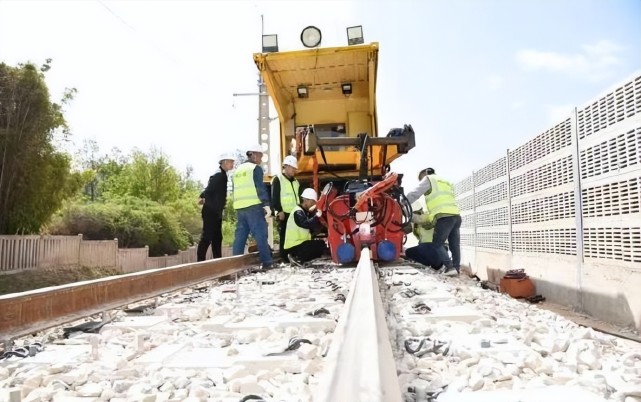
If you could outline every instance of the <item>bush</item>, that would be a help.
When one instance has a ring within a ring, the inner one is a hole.
[[[78,202],[67,205],[54,219],[49,230],[51,234],[70,235],[83,234],[83,238],[89,240],[108,240],[117,238],[119,247],[124,248],[140,248],[148,245],[150,256],[160,256],[166,254],[176,254],[179,250],[184,249],[190,244],[190,235],[181,225],[173,209],[168,206],[164,206],[152,201],[147,201],[129,197],[102,203],[83,204]]]

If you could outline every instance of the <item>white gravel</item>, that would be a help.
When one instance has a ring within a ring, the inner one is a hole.
[[[407,400],[421,399],[424,395],[504,389],[520,390],[546,386],[577,386],[608,400],[627,402],[641,401],[641,344],[598,332],[578,325],[558,315],[526,302],[521,302],[499,293],[481,289],[475,280],[467,278],[444,278],[430,270],[421,270],[419,275],[394,275],[385,279],[389,284],[398,283],[388,290],[388,318],[401,386]],[[433,310],[425,315],[426,319],[411,320],[409,313],[420,297],[403,298],[400,293],[412,288],[425,295],[444,292],[452,295],[455,299],[425,302]],[[485,317],[470,322],[442,321],[428,321],[429,314],[437,314],[440,307],[458,305],[474,309]],[[408,339],[417,341],[424,338],[430,338],[424,344],[433,346],[435,340],[447,343],[435,352],[429,350],[419,358],[405,350],[404,342]],[[483,349],[479,343],[491,339],[490,345],[498,346],[498,350]],[[508,345],[525,347],[520,351],[510,351]],[[399,280],[412,284],[400,285]],[[441,352],[449,346],[448,353]]]

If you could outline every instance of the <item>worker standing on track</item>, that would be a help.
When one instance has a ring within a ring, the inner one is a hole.
[[[243,255],[247,239],[250,232],[256,241],[263,270],[272,269],[272,256],[268,241],[268,228],[266,219],[271,216],[271,209],[269,205],[269,195],[263,180],[264,173],[260,165],[262,159],[263,151],[260,143],[248,148],[246,154],[249,159],[238,167],[232,177],[233,191],[233,206],[237,214],[237,223],[233,248],[233,255]]]
[[[433,239],[432,243],[445,267],[444,275],[451,276],[457,276],[460,271],[460,227],[462,222],[459,209],[456,201],[452,184],[444,179],[436,175],[434,169],[428,167],[419,173],[419,183],[416,188],[406,194],[408,200],[411,204],[424,195],[428,213],[426,218],[412,217],[413,222],[428,223],[434,227]],[[452,255],[451,259],[443,246],[447,239]]]
[[[316,208],[317,196],[316,191],[310,188],[306,188],[301,195],[301,203],[294,208],[287,221],[284,247],[289,259],[296,263],[303,263],[321,257],[327,248],[324,240],[311,240],[311,230],[318,220],[321,215],[321,211],[313,212]]]
[[[218,158],[220,170],[210,177],[208,184],[204,191],[200,195],[199,204],[203,205],[201,213],[203,224],[202,234],[197,249],[197,261],[205,261],[207,250],[211,244],[213,259],[222,257],[221,249],[223,237],[222,236],[222,219],[227,197],[228,172],[233,168],[235,157],[229,153],[223,153]]]
[[[283,168],[282,173],[275,176],[272,181],[271,190],[272,207],[277,218],[279,233],[279,245],[280,255],[284,262],[289,262],[287,255],[284,250],[287,222],[291,213],[297,206],[299,202],[299,193],[300,187],[299,183],[295,178],[296,171],[298,168],[297,160],[294,156],[290,155],[283,159]]]

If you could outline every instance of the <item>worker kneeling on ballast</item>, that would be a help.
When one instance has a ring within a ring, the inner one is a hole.
[[[419,244],[416,246],[408,248],[405,252],[407,258],[434,269],[440,269],[445,263],[433,242],[434,226],[428,219],[429,214],[425,212],[423,208],[418,201],[412,204],[413,214],[413,234],[417,237]],[[447,246],[442,246],[445,250],[447,254]]]
[[[321,211],[316,211],[317,194],[315,190],[308,188],[301,193],[301,203],[294,208],[289,216],[287,221],[284,245],[285,252],[289,257],[290,260],[296,263],[303,263],[321,257],[327,248],[324,240],[312,240],[311,229],[318,224]]]

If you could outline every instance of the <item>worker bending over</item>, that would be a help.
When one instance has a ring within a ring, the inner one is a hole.
[[[301,203],[294,208],[287,221],[285,240],[284,246],[285,251],[293,262],[303,263],[320,257],[326,249],[326,243],[322,240],[311,240],[311,230],[318,222],[318,220],[321,215],[321,211],[313,212],[316,208],[317,196],[316,191],[310,188],[306,188],[301,195]]]
[[[248,148],[246,153],[248,160],[237,167],[232,177],[233,191],[233,206],[237,214],[237,223],[233,248],[233,255],[243,255],[247,239],[250,233],[256,241],[263,270],[272,269],[272,256],[268,241],[268,228],[266,218],[271,216],[271,211],[267,189],[263,181],[264,172],[260,165],[262,158],[262,147],[258,144]]]
[[[460,269],[460,227],[462,222],[459,209],[456,201],[452,183],[436,175],[434,169],[428,167],[419,173],[419,183],[416,188],[406,194],[408,200],[411,204],[424,195],[427,212],[426,216],[413,216],[412,223],[427,224],[434,226],[433,240],[432,242],[445,267],[444,274],[448,276],[458,276]],[[451,259],[444,247],[447,239],[452,255]]]
[[[296,171],[298,168],[297,159],[293,156],[289,155],[284,158],[282,173],[275,176],[272,181],[271,190],[272,208],[276,216],[279,232],[280,255],[284,262],[289,262],[284,247],[286,234],[286,230],[288,219],[291,213],[297,206],[299,202],[299,191],[300,187],[299,183],[295,178]]]

